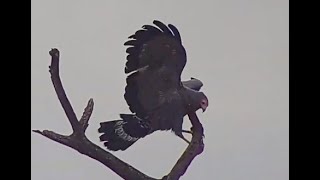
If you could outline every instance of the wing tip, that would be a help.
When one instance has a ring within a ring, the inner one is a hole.
[[[140,62],[141,57],[139,56],[141,48],[142,48],[145,43],[160,35],[164,35],[174,39],[181,45],[181,40],[180,35],[176,27],[170,24],[168,26],[163,23],[159,20],[154,18],[153,23],[155,25],[143,25],[142,28],[144,29],[140,29],[135,32],[135,34],[129,36],[128,38],[129,38],[123,45],[127,47],[126,51],[130,56],[131,54],[130,59],[127,55],[127,62],[126,66],[125,71],[126,74],[139,69],[140,68],[146,65],[146,63],[144,62]]]

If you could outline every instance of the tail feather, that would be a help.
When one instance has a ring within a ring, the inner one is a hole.
[[[139,139],[146,136],[149,132],[150,128],[147,122],[141,119],[134,115],[128,114],[120,114],[121,119],[123,120],[116,120],[104,122],[100,123],[100,128],[99,126],[98,132],[103,134],[100,137],[100,141],[104,142],[104,145],[110,150],[116,151],[119,150],[124,150],[131,146],[133,144]]]

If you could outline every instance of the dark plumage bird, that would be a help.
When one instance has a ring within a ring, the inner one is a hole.
[[[177,28],[170,24],[167,26],[161,22],[156,20],[152,22],[157,26],[145,25],[133,35],[129,36],[130,40],[123,45],[129,46],[126,51],[128,54],[125,70],[125,74],[129,74],[126,80],[127,84],[125,90],[124,97],[130,109],[133,114],[120,114],[121,120],[115,120],[100,123],[100,127],[98,130],[101,134],[100,139],[109,150],[125,150],[140,138],[159,130],[171,130],[178,136],[187,141],[182,134],[183,117],[189,112],[194,112],[201,108],[204,112],[208,106],[208,100],[204,93],[199,91],[203,84],[200,80],[193,78],[187,81],[181,81],[181,74],[186,64],[187,59],[185,50],[182,44],[180,34]]]

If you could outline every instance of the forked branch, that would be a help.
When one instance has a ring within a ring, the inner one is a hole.
[[[33,131],[42,135],[52,140],[69,147],[85,155],[102,163],[124,179],[145,180],[154,180],[155,178],[150,177],[141,172],[125,162],[116,157],[112,154],[93,143],[85,136],[85,132],[88,126],[88,122],[93,111],[94,103],[92,99],[89,100],[81,118],[78,121],[70,102],[67,97],[62,84],[59,73],[59,53],[58,49],[52,49],[49,53],[51,56],[51,65],[49,66],[49,70],[54,88],[61,104],[72,127],[73,132],[69,135],[62,135],[52,131],[44,130],[45,131],[33,130]],[[194,158],[203,151],[203,128],[195,112],[188,114],[188,115],[193,127],[192,128],[192,139],[190,144],[174,166],[169,174],[163,177],[162,179],[171,180],[179,179],[186,171],[188,167]]]

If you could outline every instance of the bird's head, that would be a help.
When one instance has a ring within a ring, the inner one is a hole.
[[[200,100],[200,104],[199,105],[203,112],[205,112],[209,104],[208,99],[203,92],[202,94],[201,92]]]
[[[188,93],[189,101],[189,105],[190,111],[196,111],[200,109],[202,109],[203,112],[205,112],[209,104],[208,99],[204,93],[203,92],[195,91],[189,91]]]
[[[204,98],[201,99],[200,104],[200,108],[201,108],[203,112],[205,112],[207,107],[208,107],[209,103],[207,98],[205,95]]]

